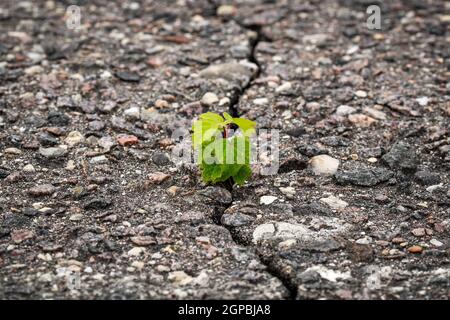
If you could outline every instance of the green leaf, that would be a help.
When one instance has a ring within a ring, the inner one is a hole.
[[[220,134],[222,129],[224,125],[224,119],[220,115],[210,112],[200,115],[199,120],[195,121],[192,127],[193,131],[192,142],[195,149],[204,142],[208,142],[215,136]]]
[[[243,183],[250,178],[252,173],[251,169],[249,165],[243,165],[237,173],[238,174],[233,175],[233,181],[239,185],[245,184]]]
[[[253,121],[247,119],[241,118],[233,118],[233,123],[235,123],[241,130],[243,134],[243,135],[248,137],[254,134],[255,132],[256,123]]]
[[[223,115],[226,120],[230,121],[230,123],[233,122],[233,117],[229,114],[226,112],[224,112]]]
[[[213,183],[224,182],[231,178],[236,184],[243,184],[246,180],[250,178],[252,173],[250,165],[251,155],[251,146],[249,136],[255,132],[256,123],[246,119],[232,117],[227,113],[223,113],[223,117],[211,112],[200,115],[199,120],[195,121],[193,125],[194,132],[192,136],[194,148],[199,148],[202,153],[198,159],[203,181],[207,183]],[[243,134],[225,138],[222,137],[223,130],[229,123],[234,123],[238,125]]]
[[[206,122],[213,123],[220,123],[224,121],[224,119],[218,114],[212,112],[208,112],[203,114],[202,114],[198,117],[202,120]]]
[[[226,112],[224,112],[223,115],[226,120],[226,123],[233,123],[237,125],[241,130],[245,136],[250,136],[255,133],[256,122],[247,119],[241,118],[234,118],[229,114]]]
[[[202,177],[205,182],[214,182],[219,179],[222,175],[222,173],[223,167],[219,165],[213,164],[206,164],[202,166]]]

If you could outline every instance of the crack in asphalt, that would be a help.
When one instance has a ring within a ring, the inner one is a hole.
[[[263,35],[260,27],[249,27],[242,24],[238,22],[241,27],[256,33],[256,37],[250,40],[250,53],[246,59],[257,66],[256,70],[245,86],[235,91],[233,96],[230,99],[230,103],[229,110],[230,114],[234,117],[239,117],[239,112],[238,108],[240,99],[251,86],[254,80],[260,77],[261,71],[261,66],[259,62],[256,57],[256,48],[259,42],[263,39]]]
[[[296,284],[290,278],[283,274],[271,256],[266,257],[256,248],[252,245],[248,243],[248,241],[243,238],[235,231],[233,227],[228,227],[222,224],[219,216],[217,224],[225,228],[229,231],[234,242],[244,247],[250,248],[254,251],[262,265],[266,266],[266,272],[275,278],[276,278],[282,283],[286,290],[289,294],[287,298],[289,300],[295,300],[297,296],[298,289]],[[231,206],[234,203],[232,202],[227,208]]]
[[[244,247],[251,249],[257,256],[261,264],[266,267],[266,272],[280,281],[288,293],[287,299],[294,300],[297,295],[297,287],[293,281],[284,275],[274,262],[272,259],[263,256],[263,254],[256,248],[240,237],[235,231],[233,227],[227,227],[221,223],[221,218],[225,210],[232,206],[233,201],[222,210],[215,210],[215,216],[213,219],[214,223],[227,229],[232,237],[233,242]],[[250,62],[256,65],[257,69],[249,80],[247,84],[243,87],[234,91],[232,97],[230,98],[229,113],[234,117],[239,117],[239,103],[241,98],[249,88],[250,88],[254,81],[260,77],[262,67],[256,56],[256,48],[261,41],[271,41],[262,33],[262,27],[258,25],[246,25],[235,19],[234,20],[239,26],[248,31],[252,31],[256,33],[256,36],[250,39],[250,54],[245,58]],[[231,193],[233,190],[233,186],[231,183],[228,189]],[[215,4],[214,12],[217,12],[217,5]],[[286,16],[285,14],[280,20],[284,19]]]

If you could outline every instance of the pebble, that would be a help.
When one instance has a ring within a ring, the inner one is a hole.
[[[278,199],[277,197],[273,196],[262,196],[260,199],[260,204],[269,205],[273,203],[274,201]]]
[[[432,185],[436,185],[440,183],[440,178],[439,174],[430,172],[423,170],[425,171],[420,171],[416,172],[415,177],[416,182],[422,185],[427,186]]]
[[[191,281],[192,283],[193,278],[185,273],[184,271],[173,271],[168,274],[168,280],[172,282],[181,286],[183,286],[189,284]]]
[[[144,262],[140,261],[133,261],[131,265],[133,267],[139,270],[142,270],[143,269],[145,265]]]
[[[346,105],[340,105],[336,110],[336,115],[341,116],[346,116],[351,114],[355,112],[356,112],[356,108]]]
[[[356,96],[360,98],[366,98],[367,96],[367,92],[362,90],[357,90],[355,93]]]
[[[103,121],[99,120],[95,120],[90,122],[89,122],[88,126],[89,130],[95,131],[99,131],[104,129],[105,127],[105,123]]]
[[[65,156],[67,152],[66,149],[65,149],[61,147],[56,147],[42,148],[43,147],[39,148],[39,153],[46,158],[50,159],[54,159],[59,158]]]
[[[221,223],[226,226],[235,227],[240,227],[251,224],[255,219],[254,217],[244,214],[237,212],[238,213],[230,214],[223,214],[221,218]]]
[[[178,194],[178,193],[181,188],[177,186],[173,186],[169,187],[166,191],[170,196],[174,196]]]
[[[312,157],[309,162],[312,170],[313,171],[315,175],[319,175],[328,176],[333,175],[337,172],[339,165],[339,160],[327,155],[318,155],[313,157]]]
[[[390,200],[389,199],[386,195],[382,194],[377,194],[375,197],[375,201],[379,203],[386,203]]]
[[[364,128],[369,127],[378,121],[375,119],[366,115],[357,113],[359,114],[352,114],[348,116],[349,121],[353,124],[358,127]]]
[[[220,5],[217,9],[216,13],[218,14],[216,15],[223,17],[235,15],[237,12],[237,8],[231,5]]]
[[[127,252],[128,256],[138,256],[145,252],[145,248],[141,247],[135,247],[131,249]]]
[[[285,195],[286,195],[287,198],[293,198],[295,196],[296,192],[295,188],[293,187],[281,187],[279,188],[281,192]]]
[[[206,92],[201,99],[201,103],[204,105],[209,106],[211,106],[216,103],[219,102],[219,99],[216,94],[211,92]]]
[[[23,152],[19,149],[15,148],[11,147],[12,148],[6,148],[4,151],[5,154],[18,155],[19,155]]]
[[[309,35],[304,35],[302,40],[303,42],[304,43],[316,45],[320,46],[326,44],[326,42],[330,39],[328,34],[307,34]]]
[[[11,238],[14,243],[18,244],[24,241],[32,238],[35,236],[34,232],[29,230],[23,229],[17,229],[19,230],[15,230],[11,231]]]
[[[418,160],[414,149],[407,144],[403,142],[396,142],[391,148],[389,152],[382,156],[382,160],[392,169],[398,169],[410,171],[415,171],[418,164]]]
[[[417,237],[421,237],[426,235],[426,231],[425,228],[416,228],[412,230],[411,229],[412,234]]]
[[[129,119],[134,120],[138,120],[140,117],[140,109],[138,106],[134,106],[129,108],[124,111],[124,116]]]
[[[83,214],[74,214],[70,216],[69,219],[71,221],[81,221],[83,218]]]
[[[410,247],[409,246],[408,251],[411,253],[420,253],[424,250],[423,249],[421,246],[415,245]]]
[[[233,200],[232,197],[231,193],[227,190],[223,188],[219,187],[210,186],[205,189],[200,191],[200,195],[204,196],[205,197],[212,202],[217,203],[222,205],[226,205],[231,204]]]
[[[433,239],[430,240],[430,244],[431,244],[436,247],[440,247],[444,245],[441,241],[438,240],[433,238]]]
[[[337,210],[346,208],[348,205],[348,203],[332,195],[331,195],[326,198],[321,198],[320,201],[327,204],[330,208]]]
[[[334,283],[338,281],[338,279],[343,280],[347,280],[353,278],[351,277],[351,273],[350,271],[344,272],[336,271],[328,268],[322,265],[318,265],[310,267],[304,271],[303,270],[303,274],[305,274],[309,272],[315,272],[320,275],[320,277],[326,280]]]
[[[162,172],[155,172],[151,174],[150,174],[148,179],[149,183],[154,184],[159,184],[167,180],[171,177],[170,175]]]
[[[106,151],[110,151],[111,148],[116,145],[116,143],[113,139],[113,138],[109,136],[105,136],[98,140],[98,145],[104,149]]]
[[[165,109],[169,107],[170,105],[168,101],[161,99],[157,99],[154,104],[154,106],[158,109]]]
[[[156,241],[154,237],[152,236],[136,236],[130,238],[131,242],[139,246],[147,246],[156,244]]]
[[[42,146],[48,147],[57,145],[59,140],[57,138],[50,134],[45,132],[41,132],[37,134],[37,139]]]
[[[350,184],[360,186],[374,186],[383,182],[387,181],[393,177],[393,172],[389,170],[383,168],[379,168],[369,169],[360,168],[358,169],[340,171],[335,174],[335,178],[339,184]]]
[[[80,132],[76,131],[71,131],[73,132],[70,132],[64,141],[67,144],[72,147],[79,144],[84,142],[84,137]]]
[[[108,113],[112,111],[116,108],[117,104],[115,101],[114,101],[108,100],[110,101],[106,101],[104,104],[100,105],[100,110],[105,113]]]
[[[164,166],[169,164],[170,162],[170,160],[167,154],[165,153],[157,152],[152,156],[152,160],[156,165],[160,166]]]
[[[443,184],[441,183],[439,184],[430,186],[426,188],[427,191],[431,193],[438,189],[442,188],[443,186]]]
[[[238,82],[241,87],[243,87],[249,82],[251,78],[254,73],[258,68],[254,63],[248,63],[230,62],[226,63],[211,65],[204,69],[200,71],[199,75],[203,78],[210,79],[215,79],[222,78],[226,80],[231,81]]]
[[[292,84],[290,82],[286,82],[276,88],[275,90],[277,93],[281,93],[290,91],[292,88]]]
[[[56,189],[53,185],[49,184],[42,184],[44,185],[39,185],[32,187],[29,189],[28,190],[28,194],[35,197],[52,195],[56,190]]]
[[[253,102],[256,105],[267,105],[269,102],[268,98],[256,98],[258,99],[254,99]]]
[[[428,105],[429,99],[428,97],[420,97],[415,100],[419,103],[420,106],[426,107]]]
[[[297,240],[295,239],[288,239],[284,241],[283,241],[278,244],[278,247],[282,250],[287,250],[291,248],[292,247],[297,244]]]
[[[385,247],[387,247],[389,244],[389,242],[384,240],[376,240],[375,243],[380,246]]]
[[[10,171],[5,169],[2,169],[0,166],[0,179],[3,179],[9,176],[10,175]]]
[[[23,171],[28,173],[32,173],[36,171],[33,165],[32,164],[29,164],[25,165],[22,169]]]
[[[381,120],[386,120],[386,114],[382,111],[370,107],[366,107],[362,110],[370,116],[376,119]]]
[[[304,236],[305,240],[311,233],[309,229],[302,225],[298,225],[287,223],[276,223],[276,227],[274,223],[268,223],[257,226],[253,232],[253,242],[256,243],[260,240],[269,238],[278,237],[288,239],[293,238],[291,239],[297,238],[302,239]]]
[[[137,137],[133,135],[119,135],[117,138],[117,142],[122,146],[127,146],[137,144],[139,141]]]
[[[362,245],[367,245],[371,243],[372,243],[372,238],[368,237],[363,237],[365,238],[361,238],[355,241],[355,243]]]
[[[118,78],[123,81],[130,82],[138,82],[140,81],[140,77],[138,74],[130,72],[120,71],[121,72],[116,72],[115,75]]]
[[[76,167],[75,162],[73,160],[69,160],[66,165],[65,169],[69,171],[73,171]]]
[[[64,113],[57,110],[51,110],[48,114],[47,121],[48,119],[49,124],[60,127],[69,125],[70,123],[70,117],[68,116]]]
[[[34,75],[42,73],[44,70],[41,66],[37,65],[33,66],[32,66],[25,69],[25,74],[30,75]]]
[[[109,162],[109,159],[104,155],[99,155],[101,156],[96,156],[91,158],[89,162],[92,164],[103,164]]]
[[[231,101],[230,100],[228,97],[223,97],[225,98],[220,99],[219,104],[219,106],[224,106],[230,104]]]

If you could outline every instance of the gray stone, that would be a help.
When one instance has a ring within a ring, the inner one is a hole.
[[[428,171],[417,171],[415,175],[415,180],[420,184],[426,186],[432,185],[436,185],[440,183],[440,177],[437,173],[433,173]]]
[[[415,171],[418,164],[418,160],[415,151],[410,146],[403,142],[396,142],[392,147],[389,152],[384,155],[381,159],[392,169],[399,169],[409,171]]]
[[[50,159],[54,159],[62,157],[66,155],[67,151],[64,149],[60,147],[56,147],[42,148],[42,147],[39,149],[39,153],[46,158]]]
[[[340,105],[336,110],[336,115],[341,116],[346,116],[355,112],[356,112],[356,108],[346,105]]]
[[[251,224],[255,219],[254,217],[244,214],[240,213],[236,213],[234,214],[226,214],[222,215],[221,219],[221,223],[226,226],[235,227],[239,227]]]
[[[359,186],[374,186],[380,183],[387,181],[393,177],[393,172],[389,170],[382,168],[376,168],[374,169],[359,169],[340,171],[335,174],[336,181],[340,184],[351,184]]]
[[[229,62],[227,63],[219,64],[210,66],[200,72],[200,77],[207,79],[217,79],[221,78],[225,79],[229,81],[236,82],[242,87],[248,84],[254,73],[258,68],[255,64],[249,63],[244,64],[236,62]]]
[[[199,194],[207,199],[207,202],[211,202],[223,205],[227,205],[231,203],[232,201],[232,197],[231,193],[227,190],[223,188],[214,186],[210,186],[205,189],[200,191]]]
[[[300,245],[322,243],[322,242],[331,238],[336,235],[346,231],[350,226],[343,221],[336,218],[321,217],[313,219],[310,224],[313,228],[321,227],[320,231],[314,231],[304,224],[281,222],[266,223],[256,227],[253,232],[253,242],[257,243],[261,240],[267,239],[271,240],[280,239],[278,240],[294,239],[298,239]]]
[[[170,160],[168,156],[164,153],[158,152],[153,155],[152,160],[156,165],[161,166],[168,165],[170,162]]]
[[[44,185],[39,185],[32,187],[29,189],[28,190],[28,194],[29,194],[36,197],[43,196],[47,196],[53,194],[56,190],[56,189],[53,185],[49,184],[42,184]]]
[[[129,108],[124,111],[124,116],[129,119],[134,120],[136,120],[140,118],[140,109],[138,106],[134,106]]]

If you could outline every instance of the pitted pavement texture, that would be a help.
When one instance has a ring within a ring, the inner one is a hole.
[[[450,288],[450,194],[449,5],[444,1],[395,1],[374,3],[362,0],[251,1],[80,1],[3,1],[0,5],[0,299],[449,299]],[[172,153],[177,144],[171,135],[179,128],[189,129],[194,119],[204,111],[227,112],[256,121],[259,129],[280,130],[280,166],[276,175],[262,176],[258,162],[248,183],[230,188],[204,185],[195,166],[178,164]],[[381,6],[381,30],[368,30],[366,8],[372,3]],[[67,28],[69,4],[80,7],[80,26],[75,29]]]

